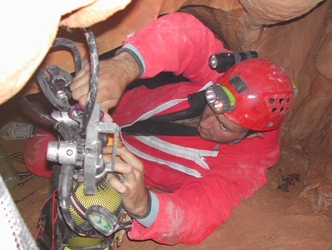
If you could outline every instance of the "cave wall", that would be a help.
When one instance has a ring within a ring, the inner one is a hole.
[[[317,54],[319,54],[323,44],[326,43],[326,32],[329,32],[327,25],[331,8],[331,1],[326,1],[315,8],[308,13],[293,21],[281,23],[268,28],[263,32],[256,46],[257,50],[261,56],[269,58],[282,65],[290,75],[294,82],[298,87],[299,91],[297,96],[289,118],[284,127],[284,131],[293,138],[302,139],[307,139],[312,135],[312,142],[323,139],[324,129],[330,122],[330,117],[325,115],[330,105],[331,87],[331,78],[321,70],[321,74],[317,69],[317,64],[330,65],[328,54],[317,59]]]

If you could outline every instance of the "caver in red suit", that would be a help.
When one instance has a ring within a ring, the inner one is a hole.
[[[122,134],[122,139],[125,146],[143,161],[145,168],[145,183],[148,188],[157,188],[165,192],[150,192],[152,203],[151,210],[148,218],[134,220],[132,231],[127,235],[134,240],[142,240],[151,239],[158,242],[171,245],[179,243],[190,244],[198,244],[226,221],[234,207],[238,206],[242,199],[249,197],[267,182],[266,171],[275,164],[279,155],[279,129],[269,132],[265,132],[265,139],[257,138],[246,139],[234,145],[219,144],[201,139],[198,135],[175,136],[137,135]],[[144,86],[132,89],[124,94],[112,115],[114,121],[124,129],[138,121],[179,111],[189,108],[188,94],[199,92],[217,80],[222,75],[209,68],[208,61],[209,57],[213,54],[227,51],[220,40],[216,39],[212,32],[193,16],[185,13],[173,13],[161,17],[138,32],[133,36],[126,39],[119,53],[124,50],[133,55],[139,64],[141,72],[141,78],[150,78],[161,72],[172,72],[176,75],[183,74],[189,81],[161,86],[155,89],[149,89]]]

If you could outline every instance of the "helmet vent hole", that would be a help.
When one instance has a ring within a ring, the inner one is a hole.
[[[277,110],[277,108],[273,108],[272,111],[274,114]]]
[[[280,111],[281,113],[284,109],[284,107],[281,107]]]
[[[274,104],[275,100],[276,99],[270,98],[269,101],[270,104]]]
[[[279,101],[280,104],[284,102],[284,99],[282,98],[280,98]]]

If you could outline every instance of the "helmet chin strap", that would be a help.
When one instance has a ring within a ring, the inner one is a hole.
[[[238,143],[242,141],[244,139],[242,138],[243,139],[238,139],[233,141],[227,144],[229,145],[233,145]]]
[[[242,141],[243,139],[248,138],[248,137],[256,134],[260,132],[252,130],[248,129],[245,129],[244,127],[244,131],[246,132],[243,132],[244,136],[239,136],[241,137],[227,144],[229,145],[233,145],[238,143]],[[258,136],[262,138],[263,138],[263,136],[257,135]],[[255,137],[257,136],[252,136]]]

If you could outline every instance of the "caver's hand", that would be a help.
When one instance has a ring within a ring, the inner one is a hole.
[[[106,60],[100,61],[99,70],[99,79],[97,97],[97,102],[101,103],[101,107],[105,112],[116,106],[124,91],[127,85],[137,78],[139,74],[139,68],[133,57],[126,52],[123,52],[112,58]],[[90,89],[90,78],[91,74],[89,65],[87,63],[75,77],[73,82],[70,86],[73,98],[78,101],[81,105],[86,106],[88,94]]]
[[[120,173],[122,177],[121,180],[117,179],[114,175],[111,174],[107,177],[112,187],[118,191],[122,196],[123,201],[123,205],[126,211],[137,216],[143,216],[148,211],[149,201],[149,196],[148,191],[144,183],[144,166],[142,162],[127,149],[124,147],[119,147],[117,150],[118,157],[114,171]],[[103,153],[112,153],[112,148],[110,147],[105,147]]]

